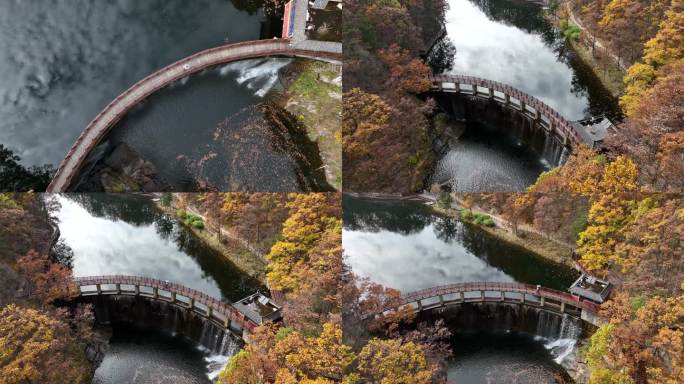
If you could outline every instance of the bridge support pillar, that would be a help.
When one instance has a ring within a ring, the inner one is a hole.
[[[478,86],[474,84],[472,86],[472,91],[474,96],[477,96],[478,94]]]
[[[138,296],[140,292],[140,289],[138,285],[134,285],[134,291],[136,296]]]
[[[101,286],[100,284],[96,284],[96,291],[99,296],[101,293]]]
[[[565,312],[565,304],[566,303],[562,302],[560,304],[560,312],[563,313]]]
[[[520,111],[524,114],[526,110],[526,105],[524,101],[522,100],[520,100]]]
[[[457,83],[454,83],[455,92],[458,93],[460,93],[460,83],[456,82]]]
[[[444,300],[442,295],[439,295],[438,298],[439,298],[440,306],[443,306],[444,304]]]
[[[230,329],[231,323],[231,322],[230,318],[226,315],[225,319],[224,320],[224,327],[226,330]]]
[[[176,301],[176,293],[174,292],[169,293],[171,294],[171,302],[175,303]]]
[[[464,301],[464,294],[463,292],[459,292],[459,301],[462,302]]]
[[[421,312],[423,308],[421,300],[419,300],[421,299],[417,300],[417,304],[419,312],[420,310]]]
[[[212,307],[208,306],[207,309],[207,317],[211,318],[213,313],[213,311]]]
[[[494,97],[494,89],[490,87],[488,90],[489,98],[489,99],[493,99]]]
[[[545,297],[541,296],[540,299],[540,306],[543,307],[544,307],[545,303]]]
[[[524,292],[521,294],[520,303],[523,304],[525,303],[525,294]]]
[[[481,301],[484,301],[485,297],[485,291],[480,290],[479,293],[480,293],[480,297]]]
[[[115,284],[115,288],[116,292],[117,295],[121,293],[121,289],[120,284]]]
[[[194,298],[190,297],[189,299],[188,306],[189,309],[193,309],[194,307]]]
[[[508,94],[504,94],[505,105],[507,108],[510,104],[510,96]]]
[[[502,302],[505,301],[505,291],[501,291],[500,294],[500,299]]]
[[[153,286],[152,291],[153,298],[157,299],[159,295],[158,290],[158,288],[154,287]]]

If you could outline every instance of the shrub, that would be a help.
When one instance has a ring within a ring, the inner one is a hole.
[[[493,219],[488,215],[480,213],[475,213],[470,215],[471,219],[470,219],[474,224],[487,227],[495,227],[495,223]]]
[[[439,195],[437,202],[438,206],[444,209],[448,209],[451,208],[452,200],[451,194],[447,192],[441,192]]]
[[[183,220],[185,220],[187,216],[187,212],[185,210],[179,209],[176,212],[177,217]]]
[[[461,219],[465,221],[471,221],[473,218],[473,214],[471,211],[467,210],[461,210],[460,215]]]

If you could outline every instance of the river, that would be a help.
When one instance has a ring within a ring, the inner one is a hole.
[[[160,211],[151,199],[144,197],[98,194],[70,194],[57,196],[61,208],[56,212],[62,239],[73,251],[73,275],[78,276],[111,275],[117,274],[141,276],[176,282],[226,301],[236,301],[262,288],[258,282],[243,273],[219,254],[207,246],[173,218]],[[94,383],[101,384],[130,382],[143,384],[160,382],[205,383],[224,365],[228,356],[216,355],[181,336],[150,329],[141,329],[130,325],[114,324],[109,350],[96,372]]]
[[[280,34],[281,18],[265,16],[261,1],[226,0],[151,0],[142,2],[130,0],[107,1],[81,0],[76,7],[73,1],[8,0],[0,3],[0,33],[3,49],[0,53],[0,142],[21,157],[24,165],[58,165],[86,126],[103,108],[133,84],[166,65],[206,49],[229,43],[271,38]],[[121,188],[123,181],[116,180],[117,168],[130,169],[137,159],[147,161],[155,167],[146,166],[143,181],[136,180],[140,187],[145,187],[148,175],[156,184],[148,184],[144,191],[215,189],[278,191],[307,190],[297,174],[302,166],[293,159],[301,151],[309,158],[318,156],[309,148],[285,151],[271,132],[283,122],[269,120],[257,107],[273,103],[280,93],[280,75],[282,68],[297,60],[273,58],[262,60],[248,60],[208,70],[179,82],[155,94],[124,117],[91,155],[85,170],[106,170],[82,177],[76,190],[86,192],[126,190],[135,191],[139,188]],[[265,127],[259,140],[246,143],[234,139],[248,120]],[[227,124],[232,129],[227,134],[236,145],[216,144],[212,139],[219,124],[232,118]],[[279,164],[272,173],[266,171],[238,174],[257,160]],[[92,166],[112,154],[113,171],[102,165]],[[226,153],[227,160],[214,159],[215,153]],[[246,155],[244,146],[261,155]],[[238,170],[228,174],[226,163]],[[322,166],[314,159],[311,170]],[[299,140],[300,134],[289,140]],[[252,161],[243,164],[247,156]]]
[[[345,195],[343,199],[344,218],[343,241],[345,261],[356,274],[406,293],[416,290],[450,283],[482,281],[499,282],[518,282],[538,285],[565,291],[578,275],[572,269],[553,263],[523,249],[508,244],[469,224],[435,213],[430,207],[418,202],[356,198]],[[489,332],[476,333],[459,330],[452,339],[454,357],[449,361],[448,378],[456,383],[508,382],[553,383],[553,375],[565,373],[559,364],[574,347],[576,340],[564,340],[546,339],[523,333]],[[514,381],[512,376],[519,368],[530,374],[521,374],[520,381]],[[511,372],[511,376],[497,376],[502,372]]]
[[[543,101],[570,120],[578,120],[591,116],[605,115],[614,120],[619,114],[617,103],[587,66],[579,60],[564,38],[545,17],[543,7],[526,1],[504,0],[449,0],[449,9],[446,16],[446,34],[456,48],[453,67],[448,73],[471,75],[501,82],[517,88]],[[558,155],[552,156],[532,150],[516,136],[508,134],[515,130],[509,122],[465,121],[465,132],[438,161],[431,183],[450,184],[453,190],[470,192],[489,191],[520,191],[531,185],[540,173],[551,168]]]

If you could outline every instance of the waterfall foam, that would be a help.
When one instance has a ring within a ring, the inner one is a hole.
[[[577,341],[581,333],[581,325],[579,320],[564,314],[561,323],[558,335],[555,339],[549,340],[545,343],[546,350],[550,350],[556,362],[557,363],[562,365],[565,360],[575,352]]]
[[[281,69],[292,62],[292,59],[276,59],[271,58],[267,59],[256,59],[246,60],[226,65],[220,68],[219,72],[221,76],[225,76],[237,74],[236,78],[237,84],[244,85],[251,90],[255,90],[255,95],[259,97],[263,97],[270,92],[277,83],[279,78],[279,73]]]

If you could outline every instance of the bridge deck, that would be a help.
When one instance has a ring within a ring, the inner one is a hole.
[[[559,133],[568,145],[576,146],[582,143],[593,145],[583,132],[579,132],[576,126],[569,121],[553,108],[537,98],[509,85],[495,81],[466,75],[435,75],[431,79],[436,90],[447,92],[461,93],[470,95],[486,97],[511,107],[515,108],[538,122],[548,129]],[[485,94],[480,91],[486,89]],[[461,87],[465,84],[469,87]],[[497,95],[497,91],[501,96]]]
[[[170,302],[176,305],[182,306],[212,320],[216,321],[226,328],[233,328],[237,324],[241,330],[251,331],[259,325],[231,304],[223,302],[202,292],[184,286],[179,284],[145,277],[119,275],[105,276],[79,277],[72,280],[78,288],[78,295],[83,296],[106,295],[127,295],[140,296]],[[113,285],[114,289],[107,290],[102,289],[103,285]],[[87,289],[87,287],[95,287],[95,289]]]
[[[510,302],[510,298],[505,297],[505,293],[517,293],[524,299],[528,295],[536,299],[535,304],[545,305],[545,301],[550,300],[555,301],[550,305],[560,307],[570,306],[594,314],[598,312],[599,305],[568,293],[551,289],[528,284],[497,282],[471,282],[467,283],[457,283],[424,289],[402,295],[400,306],[416,303],[420,310],[433,308],[452,301],[443,301],[444,296],[455,294],[464,294],[472,292],[480,292],[480,296],[472,297],[463,296],[456,302]],[[501,294],[497,297],[487,296],[484,292],[495,292]],[[421,305],[423,300],[431,300],[431,305],[425,306]],[[435,300],[439,300],[439,305],[435,305]],[[391,307],[384,310],[391,310]]]
[[[82,167],[87,156],[112,128],[127,112],[153,93],[179,80],[204,69],[218,65],[250,58],[276,56],[298,57],[322,60],[341,61],[341,49],[336,45],[301,42],[293,46],[290,41],[274,39],[254,41],[227,45],[207,50],[188,57],[159,70],[148,76],[134,85],[110,103],[85,129],[73,145],[60,165],[48,188],[48,192],[66,192]]]

